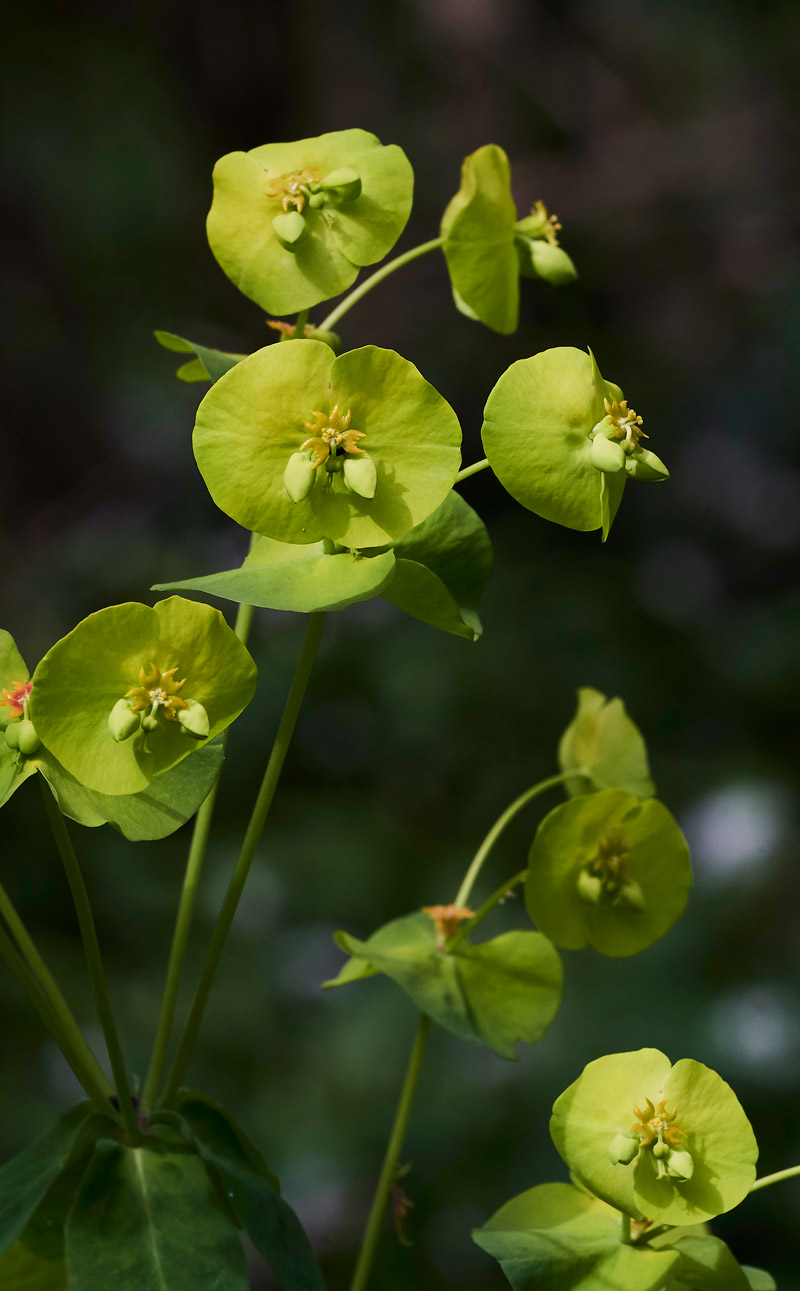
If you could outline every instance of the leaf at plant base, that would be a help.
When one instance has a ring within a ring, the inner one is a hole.
[[[581,772],[565,784],[566,791],[572,796],[603,789],[620,789],[639,798],[649,798],[656,792],[650,773],[646,745],[640,732],[628,715],[620,697],[609,700],[600,692],[589,687],[578,689],[578,706],[574,717],[562,736],[557,750],[561,772]]]
[[[519,308],[518,256],[514,243],[514,226],[517,214],[510,187],[510,166],[505,152],[495,145],[486,145],[465,158],[462,166],[461,187],[446,209],[442,221],[443,250],[451,280],[456,306],[468,316],[479,320],[496,332],[508,335],[517,329]]]
[[[536,1043],[552,1021],[560,1003],[562,980],[561,960],[550,942],[538,933],[510,932],[476,946],[463,941],[452,953],[438,948],[435,924],[427,914],[418,912],[390,922],[364,942],[340,931],[335,938],[342,949],[393,979],[427,1015],[444,1028],[465,1039],[485,1044],[501,1057],[516,1059],[516,1042]],[[352,967],[345,966],[342,975],[324,985],[339,985],[357,979]]]
[[[593,465],[591,432],[605,415],[604,397],[619,398],[619,387],[603,380],[590,355],[570,347],[557,347],[513,363],[495,385],[486,404],[482,434],[485,453],[500,482],[518,502],[541,517],[573,529],[585,531],[610,527],[622,497],[626,472],[608,476]],[[607,516],[604,524],[601,482],[607,491]]]
[[[225,352],[202,346],[166,331],[156,330],[153,334],[158,343],[167,350],[182,353],[192,353],[196,356],[195,360],[184,363],[177,369],[176,376],[184,382],[209,381],[214,382],[228,370],[246,357],[245,354]]]
[[[328,345],[312,340],[294,340],[261,349],[223,376],[207,393],[198,410],[194,436],[195,456],[211,495],[220,508],[247,529],[292,544],[314,544],[324,536],[350,548],[378,547],[398,538],[433,513],[451,491],[460,463],[460,427],[454,411],[413,365],[392,351],[369,346],[335,357]],[[337,412],[340,417],[351,414],[352,428],[364,435],[359,447],[368,452],[377,470],[376,494],[370,500],[348,490],[342,471],[328,473],[326,460],[319,465],[311,492],[303,501],[293,502],[283,481],[288,461],[307,442],[316,411],[329,418]]]
[[[567,1184],[556,1183],[537,1186],[508,1202],[482,1227],[472,1233],[478,1245],[498,1260],[514,1291],[598,1291],[603,1288],[631,1291],[654,1291],[662,1287],[681,1261],[674,1251],[621,1245],[620,1215],[600,1201]]]
[[[748,1193],[754,1180],[758,1150],[751,1126],[733,1092],[718,1074],[694,1060],[684,1059],[673,1065],[659,1050],[645,1049],[633,1052],[608,1055],[588,1064],[581,1076],[555,1102],[550,1127],[555,1146],[571,1170],[592,1193],[635,1218],[647,1217],[657,1224],[683,1225],[703,1222],[736,1206]],[[627,1133],[640,1123],[637,1111],[648,1112],[647,1099],[653,1105],[655,1118],[662,1104],[695,1168],[690,1179],[658,1178],[658,1165],[652,1149],[657,1137],[647,1144],[639,1132],[639,1150],[628,1164],[611,1162],[610,1150],[620,1132]]]
[[[244,294],[272,314],[283,315],[303,310],[342,292],[354,281],[360,267],[383,259],[401,233],[410,214],[414,175],[405,154],[396,145],[383,147],[375,136],[356,128],[289,143],[263,145],[248,152],[228,153],[214,167],[214,197],[206,226],[211,250],[226,274]],[[356,171],[361,184],[359,194],[345,198],[326,192],[320,181],[344,167]],[[306,223],[300,238],[289,251],[277,238],[272,221],[295,209]],[[307,194],[293,201],[292,179],[306,186]],[[317,192],[313,203],[308,200],[309,185]]]
[[[652,798],[643,802],[620,790],[603,790],[566,801],[548,813],[539,826],[530,851],[525,893],[526,907],[534,922],[558,947],[577,950],[588,944],[612,958],[634,954],[653,944],[668,931],[684,911],[693,879],[688,848],[681,830],[666,807]],[[586,893],[593,885],[596,890],[593,899]]]
[[[47,653],[36,670],[30,712],[44,745],[73,776],[89,788],[105,794],[136,794],[148,786],[155,775],[165,772],[225,729],[245,707],[255,691],[256,671],[252,658],[219,612],[211,607],[173,596],[151,608],[134,602],[111,607],[89,616]],[[140,668],[148,672],[153,665],[163,673],[177,666],[177,679],[186,679],[179,696],[203,705],[209,718],[209,735],[202,741],[183,735],[180,722],[166,720],[159,709],[157,730],[149,734],[142,730],[123,742],[114,741],[107,722],[114,704],[140,684]]]
[[[394,577],[395,557],[391,550],[367,559],[356,553],[324,554],[321,543],[308,546],[279,542],[259,536],[240,569],[158,585],[153,590],[174,590],[197,591],[260,607],[305,613],[340,610],[352,604],[370,599],[384,592]]]
[[[63,1261],[51,1261],[40,1258],[19,1242],[0,1258],[0,1286],[5,1291],[68,1291],[66,1267]]]
[[[393,544],[398,563],[397,571],[385,598],[406,612],[434,626],[472,640],[481,635],[482,629],[477,610],[485,585],[492,573],[493,561],[491,542],[485,527],[476,512],[456,493],[451,491],[438,510]]]
[[[748,1291],[749,1283],[746,1274],[725,1243],[712,1235],[682,1237],[673,1247],[681,1255],[681,1261],[675,1273],[678,1284],[696,1291]]]
[[[54,1181],[68,1163],[78,1140],[93,1112],[92,1104],[86,1102],[76,1106],[58,1120],[32,1144],[0,1167],[0,1254],[10,1249],[18,1239],[26,1224]]]
[[[177,1094],[176,1113],[160,1114],[160,1120],[176,1116],[185,1128],[225,1200],[261,1255],[266,1259],[280,1284],[295,1291],[324,1291],[324,1285],[307,1236],[294,1211],[280,1195],[277,1180],[269,1172],[262,1156],[228,1114],[211,1100],[184,1089]]]
[[[216,781],[224,759],[223,735],[219,735],[195,750],[193,755],[162,774],[155,776],[146,789],[132,795],[107,795],[86,788],[63,768],[48,750],[43,748],[33,761],[47,780],[63,814],[84,826],[95,827],[107,823],[131,841],[146,841],[167,837],[189,820],[202,804]]]
[[[247,1291],[249,1283],[244,1250],[200,1159],[188,1150],[167,1149],[155,1141],[136,1148],[101,1139],[66,1225],[65,1240],[70,1291],[186,1291],[212,1286],[217,1291]]]

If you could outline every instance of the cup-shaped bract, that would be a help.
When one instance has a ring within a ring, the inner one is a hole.
[[[443,214],[440,230],[456,306],[463,314],[504,335],[516,331],[519,313],[519,276],[539,277],[554,283],[566,282],[577,275],[571,260],[558,245],[557,232],[561,226],[539,200],[529,215],[519,222],[511,190],[510,165],[503,149],[492,144],[483,146],[463,160],[460,187]]]
[[[295,340],[261,349],[225,374],[207,393],[198,410],[193,442],[198,465],[216,505],[244,527],[280,541],[301,544],[318,542],[323,536],[350,548],[381,546],[396,539],[435,512],[452,488],[460,463],[461,430],[455,412],[412,364],[394,352],[369,345],[335,357],[329,346],[313,340]],[[344,469],[346,460],[363,460],[368,455],[375,467],[374,496],[368,497],[349,486]],[[305,496],[294,488],[299,454],[305,454],[315,476]]]
[[[151,608],[134,602],[113,606],[92,614],[52,647],[35,670],[30,712],[44,745],[70,774],[86,787],[108,795],[139,793],[158,774],[163,773],[225,729],[242,712],[255,691],[256,671],[252,658],[218,610],[174,595]],[[109,720],[121,699],[142,716],[140,730],[126,738],[114,738]],[[208,735],[200,738],[185,729],[177,713],[198,710],[192,705],[201,705],[208,717]]]
[[[627,407],[619,387],[603,379],[592,354],[569,347],[557,347],[513,363],[497,382],[486,404],[482,434],[484,448],[491,467],[508,492],[521,504],[543,518],[582,532],[601,528],[605,539],[618,509],[627,476],[656,479],[667,476],[646,475],[646,458],[655,457],[639,444],[641,419]],[[619,462],[611,463],[595,449],[595,443],[606,445],[619,456]]]
[[[206,226],[210,247],[222,269],[242,292],[270,313],[281,315],[301,311],[342,292],[355,280],[360,267],[377,262],[387,254],[404,228],[412,206],[413,170],[403,151],[397,145],[383,146],[375,136],[358,128],[289,143],[270,144],[225,155],[216,164],[213,174],[214,195]]]
[[[640,798],[651,797],[656,790],[650,775],[646,745],[639,730],[628,715],[623,701],[617,697],[610,700],[600,692],[590,687],[581,687],[577,693],[578,698],[577,711],[559,741],[558,758],[562,772],[575,772],[575,778],[567,781],[565,787],[571,796],[612,788],[621,789]]]
[[[550,1127],[555,1146],[577,1179],[595,1195],[634,1218],[673,1225],[699,1224],[731,1209],[747,1195],[755,1179],[758,1148],[752,1128],[733,1091],[719,1075],[697,1061],[683,1058],[673,1066],[665,1055],[654,1048],[605,1056],[589,1063],[579,1078],[555,1102]],[[628,1162],[615,1160],[611,1147],[622,1132],[639,1140],[637,1150]]]
[[[667,808],[655,799],[642,801],[622,791],[607,790],[571,799],[552,810],[540,824],[530,851],[525,897],[527,909],[535,923],[558,947],[577,950],[588,944],[604,954],[615,958],[635,954],[656,942],[676,922],[686,906],[692,879],[689,851],[682,832]]]
[[[20,738],[25,723],[25,734],[29,735],[30,722],[26,716],[29,706],[31,687],[29,671],[10,633],[0,628],[0,807],[34,770],[25,740]],[[31,752],[36,750],[31,745]]]

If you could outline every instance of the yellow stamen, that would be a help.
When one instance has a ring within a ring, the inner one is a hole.
[[[308,184],[320,180],[320,174],[316,169],[306,168],[299,172],[289,173],[272,178],[267,185],[266,191],[268,196],[274,198],[280,197],[282,210],[287,213],[291,208],[302,213],[308,196]]]

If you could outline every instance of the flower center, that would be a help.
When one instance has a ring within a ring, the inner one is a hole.
[[[299,172],[288,173],[271,179],[267,185],[267,195],[274,198],[280,197],[282,210],[287,213],[291,208],[301,213],[311,193],[309,184],[320,182],[320,174],[316,169],[306,168]]]
[[[453,904],[423,907],[423,912],[433,919],[436,929],[438,949],[443,949],[446,943],[457,931],[460,923],[473,917],[474,912],[467,907],[458,907]]]
[[[33,682],[24,683],[12,681],[12,689],[2,688],[2,697],[0,705],[8,707],[11,711],[10,715],[11,719],[23,716],[25,704],[31,693]]]
[[[178,712],[188,708],[187,702],[177,694],[185,684],[186,678],[179,681],[174,681],[174,675],[179,670],[177,666],[163,672],[151,661],[149,672],[142,666],[139,672],[139,685],[132,688],[126,693],[125,698],[135,701],[130,705],[130,711],[135,714],[150,709],[153,718],[161,708],[166,719],[173,721],[177,720]]]
[[[537,200],[531,209],[531,216],[541,218],[542,226],[540,236],[554,247],[559,245],[558,233],[563,227],[555,214],[549,214],[543,201]]]
[[[604,404],[606,411],[606,420],[613,426],[613,433],[612,438],[622,442],[623,448],[629,451],[639,447],[640,439],[649,437],[641,429],[644,420],[632,409],[628,409],[628,401],[604,398]]]
[[[328,459],[335,458],[339,450],[352,456],[364,455],[364,450],[358,447],[358,441],[365,438],[365,434],[350,426],[352,415],[350,409],[345,413],[340,413],[338,404],[327,414],[319,410],[313,410],[304,422],[305,429],[312,433],[303,443],[300,451],[310,450],[312,454],[312,464],[315,469]]]

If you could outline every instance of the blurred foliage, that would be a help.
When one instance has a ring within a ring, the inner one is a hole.
[[[325,995],[317,987],[342,964],[329,934],[342,925],[359,935],[421,904],[449,900],[479,838],[513,794],[555,769],[555,749],[580,684],[622,695],[649,743],[658,791],[689,833],[699,881],[686,915],[668,937],[631,962],[567,953],[564,1009],[543,1042],[514,1065],[439,1032],[430,1048],[405,1153],[413,1248],[398,1247],[387,1226],[374,1279],[383,1288],[500,1288],[503,1275],[468,1237],[508,1196],[565,1173],[546,1132],[551,1102],[597,1054],[647,1045],[707,1062],[733,1084],[762,1142],[762,1173],[800,1160],[800,1132],[785,1108],[796,1096],[800,1048],[796,764],[799,652],[800,453],[789,376],[798,369],[797,248],[792,244],[799,9],[788,0],[706,7],[691,0],[490,0],[316,0],[211,8],[130,0],[44,3],[5,16],[3,390],[2,620],[31,664],[84,614],[124,599],[149,599],[149,584],[236,564],[247,541],[214,507],[192,462],[190,435],[198,388],[179,383],[151,331],[162,327],[238,353],[268,340],[263,317],[218,271],[204,239],[212,164],[225,151],[359,125],[406,149],[417,172],[416,207],[398,250],[435,235],[465,153],[494,140],[509,152],[517,200],[541,197],[559,214],[581,281],[556,291],[524,282],[521,330],[510,339],[492,335],[453,310],[444,261],[431,256],[388,281],[342,321],[344,345],[387,344],[415,362],[460,413],[470,461],[477,459],[483,399],[506,365],[551,344],[590,345],[636,408],[673,473],[663,490],[630,489],[609,542],[553,527],[516,508],[486,473],[461,486],[492,532],[498,565],[483,606],[485,637],[476,645],[433,631],[378,601],[332,616],[307,707],[210,1009],[191,1083],[227,1103],[264,1150],[315,1240],[334,1288],[346,1284],[414,1030],[414,1007],[384,978]],[[134,847],[103,828],[79,836],[131,1065],[145,1071],[188,835]],[[234,729],[187,978],[195,980],[300,644],[301,620],[260,611],[253,643],[262,674],[255,704]],[[30,783],[4,810],[2,872],[81,1017],[93,1027],[89,995],[65,885]],[[0,1154],[11,1154],[74,1097],[73,1081],[13,983],[3,974]],[[760,1195],[714,1226],[744,1262],[769,1267],[783,1286],[797,1279],[800,1190],[793,1182]],[[486,891],[523,864],[534,818],[512,828],[487,873]],[[509,903],[487,921],[486,936],[525,920]]]

